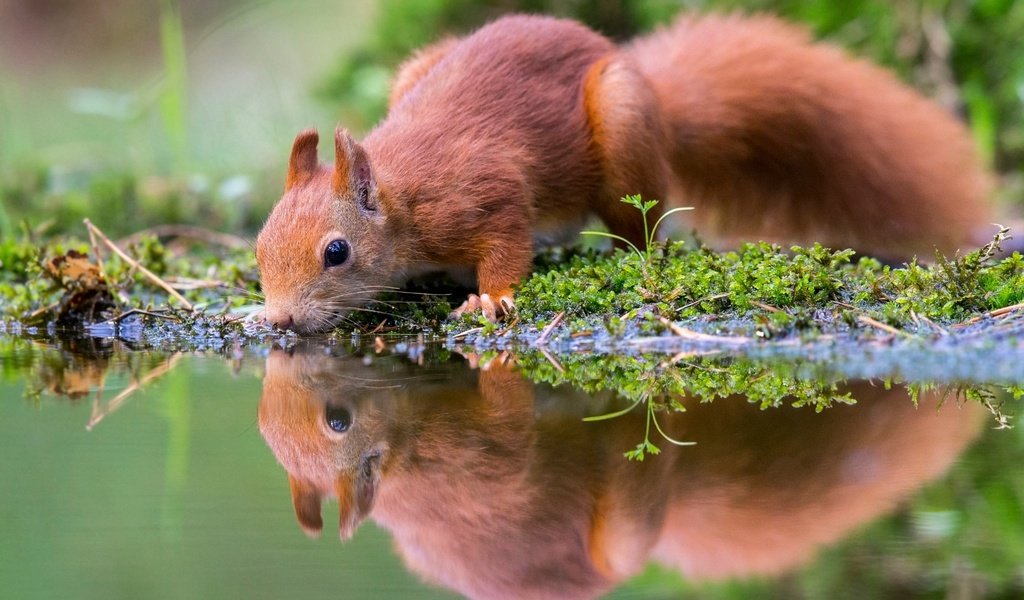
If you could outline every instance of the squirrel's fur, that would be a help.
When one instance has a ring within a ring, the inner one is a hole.
[[[612,232],[640,245],[644,244],[641,214],[619,200],[628,193],[694,207],[693,223],[701,234],[729,243],[748,238],[787,243],[821,242],[894,259],[970,246],[990,219],[988,174],[976,157],[967,130],[952,116],[884,71],[828,45],[812,42],[804,30],[765,16],[684,16],[672,26],[621,47],[576,22],[540,16],[506,16],[461,39],[446,39],[415,54],[396,75],[388,116],[358,145],[341,127],[335,133],[336,165],[318,164],[316,131],[301,132],[294,143],[284,195],[259,235],[257,250],[269,322],[303,332],[328,328],[384,288],[431,269],[472,270],[480,289],[460,310],[482,309],[493,320],[512,303],[512,287],[529,273],[535,244],[561,240],[578,232],[589,214],[597,215]],[[346,240],[351,254],[338,266],[325,265],[324,248],[334,240]]]

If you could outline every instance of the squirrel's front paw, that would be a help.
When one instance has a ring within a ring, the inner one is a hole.
[[[468,298],[457,308],[450,313],[449,318],[457,318],[465,314],[471,313],[480,310],[480,297],[475,294],[469,294]]]
[[[501,294],[496,301],[488,294],[482,294],[478,296],[475,294],[470,294],[465,302],[451,313],[451,317],[456,318],[466,314],[481,310],[486,318],[492,322],[496,322],[509,315],[514,309],[514,302],[510,293],[506,294]]]

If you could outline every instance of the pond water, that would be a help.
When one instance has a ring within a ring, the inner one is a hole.
[[[1019,428],[998,428],[1014,410],[1013,381],[909,386],[893,378],[808,380],[806,371],[732,359],[618,357],[613,359],[519,351],[483,354],[412,340],[291,344],[287,350],[262,346],[201,353],[133,350],[124,342],[86,338],[59,342],[0,337],[0,554],[0,598],[245,598],[316,597],[375,598],[679,597],[908,598],[1020,597],[1024,592],[1024,436]],[[641,446],[643,461],[624,457]],[[692,395],[673,394],[681,380]]]

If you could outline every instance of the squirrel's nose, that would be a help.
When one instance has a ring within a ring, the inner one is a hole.
[[[267,322],[280,329],[290,329],[294,327],[294,320],[292,315],[285,311],[273,311],[268,308],[265,317]]]

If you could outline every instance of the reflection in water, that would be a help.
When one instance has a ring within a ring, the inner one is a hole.
[[[736,396],[704,404],[683,399],[686,413],[660,413],[657,419],[668,436],[698,443],[681,448],[664,442],[661,454],[639,462],[626,461],[622,454],[644,438],[648,419],[642,409],[608,421],[582,422],[582,417],[603,414],[621,407],[610,395],[593,397],[561,387],[536,386],[519,376],[504,355],[476,372],[464,368],[433,371],[398,360],[327,356],[322,349],[298,349],[291,353],[275,350],[268,358],[259,415],[260,431],[287,472],[298,523],[311,535],[322,530],[321,498],[337,497],[341,538],[351,537],[361,521],[369,517],[390,531],[406,564],[428,580],[475,598],[582,597],[597,595],[638,572],[650,559],[669,565],[693,580],[776,573],[806,562],[821,545],[838,540],[859,525],[887,511],[917,487],[942,473],[978,431],[984,410],[973,404],[936,410],[938,393],[923,393],[917,410],[903,391],[859,383],[846,386],[858,405],[834,407],[817,415],[813,410],[784,408],[761,411]]]
[[[0,366],[6,367],[0,375],[16,375],[26,382],[24,395],[38,400],[43,394],[76,402],[90,400],[91,413],[85,428],[91,430],[107,417],[125,405],[138,391],[159,380],[175,368],[185,354],[178,352],[152,351],[134,351],[118,340],[102,340],[85,337],[70,337],[50,342],[26,340],[0,340]]]

